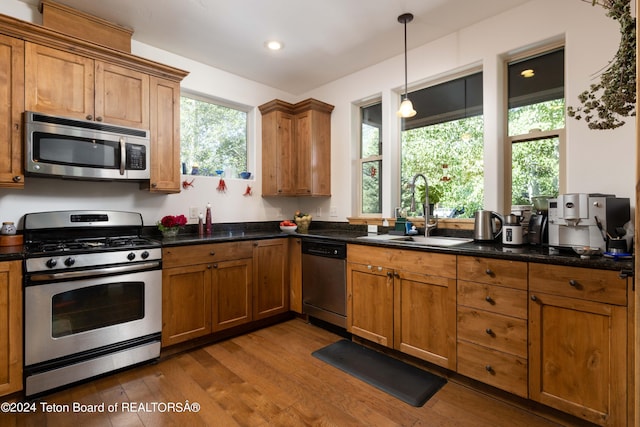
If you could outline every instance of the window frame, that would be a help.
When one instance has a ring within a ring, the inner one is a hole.
[[[255,123],[256,108],[247,105],[217,97],[186,89],[181,89],[180,98],[184,97],[199,101],[208,103],[244,112],[246,115],[246,153],[247,161],[246,170],[252,172],[252,179],[257,176],[256,165],[256,142],[254,129]],[[212,177],[214,176],[203,175],[202,178]],[[229,177],[229,179],[237,179],[237,177]],[[180,161],[182,165],[182,157]],[[188,171],[186,175],[190,175]],[[239,173],[243,171],[235,171]],[[182,113],[181,118],[182,121]]]
[[[519,135],[509,135],[509,119],[508,94],[506,89],[508,86],[508,75],[509,63],[521,60],[538,55],[542,55],[561,48],[565,50],[565,63],[566,65],[566,44],[564,40],[560,40],[555,42],[546,44],[525,50],[519,51],[516,54],[508,55],[503,58],[505,95],[504,93],[504,129],[505,141],[503,153],[504,166],[502,194],[503,192],[503,205],[506,212],[511,212],[512,208],[512,147],[514,143],[530,141],[541,139],[547,139],[557,137],[559,142],[559,162],[558,191],[560,195],[566,192],[566,111],[565,114],[565,128],[554,129],[545,131],[537,131]],[[565,104],[566,106],[566,67],[565,65],[564,93]]]
[[[364,158],[362,156],[362,109],[378,104],[380,104],[384,113],[382,97],[376,97],[355,105],[357,108],[357,158],[356,164],[357,180],[358,184],[357,189],[357,207],[358,217],[365,218],[380,218],[384,216],[384,187],[382,177],[380,181],[380,201],[381,213],[364,213],[362,200],[363,194],[363,186],[362,175],[363,165],[368,162],[379,161],[380,163],[381,175],[385,168],[383,144],[384,144],[383,131],[382,132],[384,123],[381,124],[380,133],[380,139],[381,149],[379,155],[371,156]],[[384,117],[382,121],[384,122]]]

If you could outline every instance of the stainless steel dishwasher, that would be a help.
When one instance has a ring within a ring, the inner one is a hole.
[[[302,283],[303,313],[342,328],[346,328],[346,243],[319,239],[302,239]]]

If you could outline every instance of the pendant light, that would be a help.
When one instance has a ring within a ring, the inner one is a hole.
[[[409,118],[415,116],[416,112],[411,102],[408,97],[407,84],[407,32],[406,25],[413,20],[413,15],[410,13],[406,13],[398,16],[398,21],[404,25],[404,49],[405,71],[405,92],[403,101],[401,103],[400,108],[397,112],[397,116],[404,118]]]

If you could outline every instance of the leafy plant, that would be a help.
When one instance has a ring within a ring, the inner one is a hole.
[[[619,47],[613,59],[600,77],[600,81],[591,85],[589,90],[582,92],[578,97],[582,106],[575,108],[570,106],[566,109],[568,115],[578,120],[584,118],[590,129],[612,129],[622,126],[625,122],[620,117],[635,116],[636,88],[636,20],[631,14],[630,0],[581,0],[607,9],[606,15],[620,22],[621,39]]]

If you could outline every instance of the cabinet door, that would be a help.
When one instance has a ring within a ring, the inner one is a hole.
[[[295,116],[294,123],[295,159],[294,164],[295,178],[293,183],[294,187],[294,193],[298,195],[311,195],[312,191],[312,145],[313,143],[311,131],[312,127],[312,111],[306,111]]]
[[[162,288],[163,292],[162,317],[163,321],[162,334],[162,345],[167,346],[185,341],[211,333],[211,265],[203,264],[193,266],[164,269]]]
[[[150,77],[150,126],[151,136],[150,147],[151,151],[150,158],[151,163],[149,188],[151,192],[180,193],[180,113],[179,109],[180,95],[180,83],[152,77]]]
[[[95,67],[95,120],[111,124],[144,129],[149,129],[149,75],[111,64],[96,60]]]
[[[275,239],[255,242],[253,260],[254,258],[253,309],[254,320],[265,318],[277,314],[287,312],[289,308],[289,288],[287,254],[287,239]]]
[[[10,37],[0,35],[0,187],[22,188],[24,184],[22,168],[22,113],[24,109],[24,42]]]
[[[293,115],[278,111],[276,113],[276,158],[275,156],[276,169],[277,195],[293,195],[295,191],[294,161],[295,149],[293,135]]]
[[[22,266],[21,261],[10,261],[0,263],[0,307],[2,307],[2,314],[0,318],[0,395],[4,395],[18,391],[22,389],[22,373],[23,355],[22,350],[23,346],[22,341],[23,334],[22,327],[23,318],[22,311]]]
[[[369,265],[347,263],[347,330],[353,334],[388,347],[393,347],[393,291],[394,281],[392,271],[386,268]]]
[[[529,395],[531,399],[604,426],[620,426],[626,423],[626,404],[627,336],[626,307],[539,293],[531,293],[529,304]]]
[[[290,310],[300,314],[302,313],[302,263],[301,242],[301,238],[289,239],[288,250],[289,274],[290,293]]]
[[[38,112],[85,120],[91,120],[94,116],[94,61],[88,58],[59,50],[27,42],[25,46],[25,110]]]
[[[212,284],[213,294],[211,303],[213,307],[213,331],[215,332],[243,324],[252,320],[251,306],[252,286],[252,258],[214,263],[212,267]]]
[[[394,287],[395,293],[395,316],[394,347],[403,352],[452,370],[456,369],[456,292],[455,279],[415,274],[400,271],[395,273]]]

